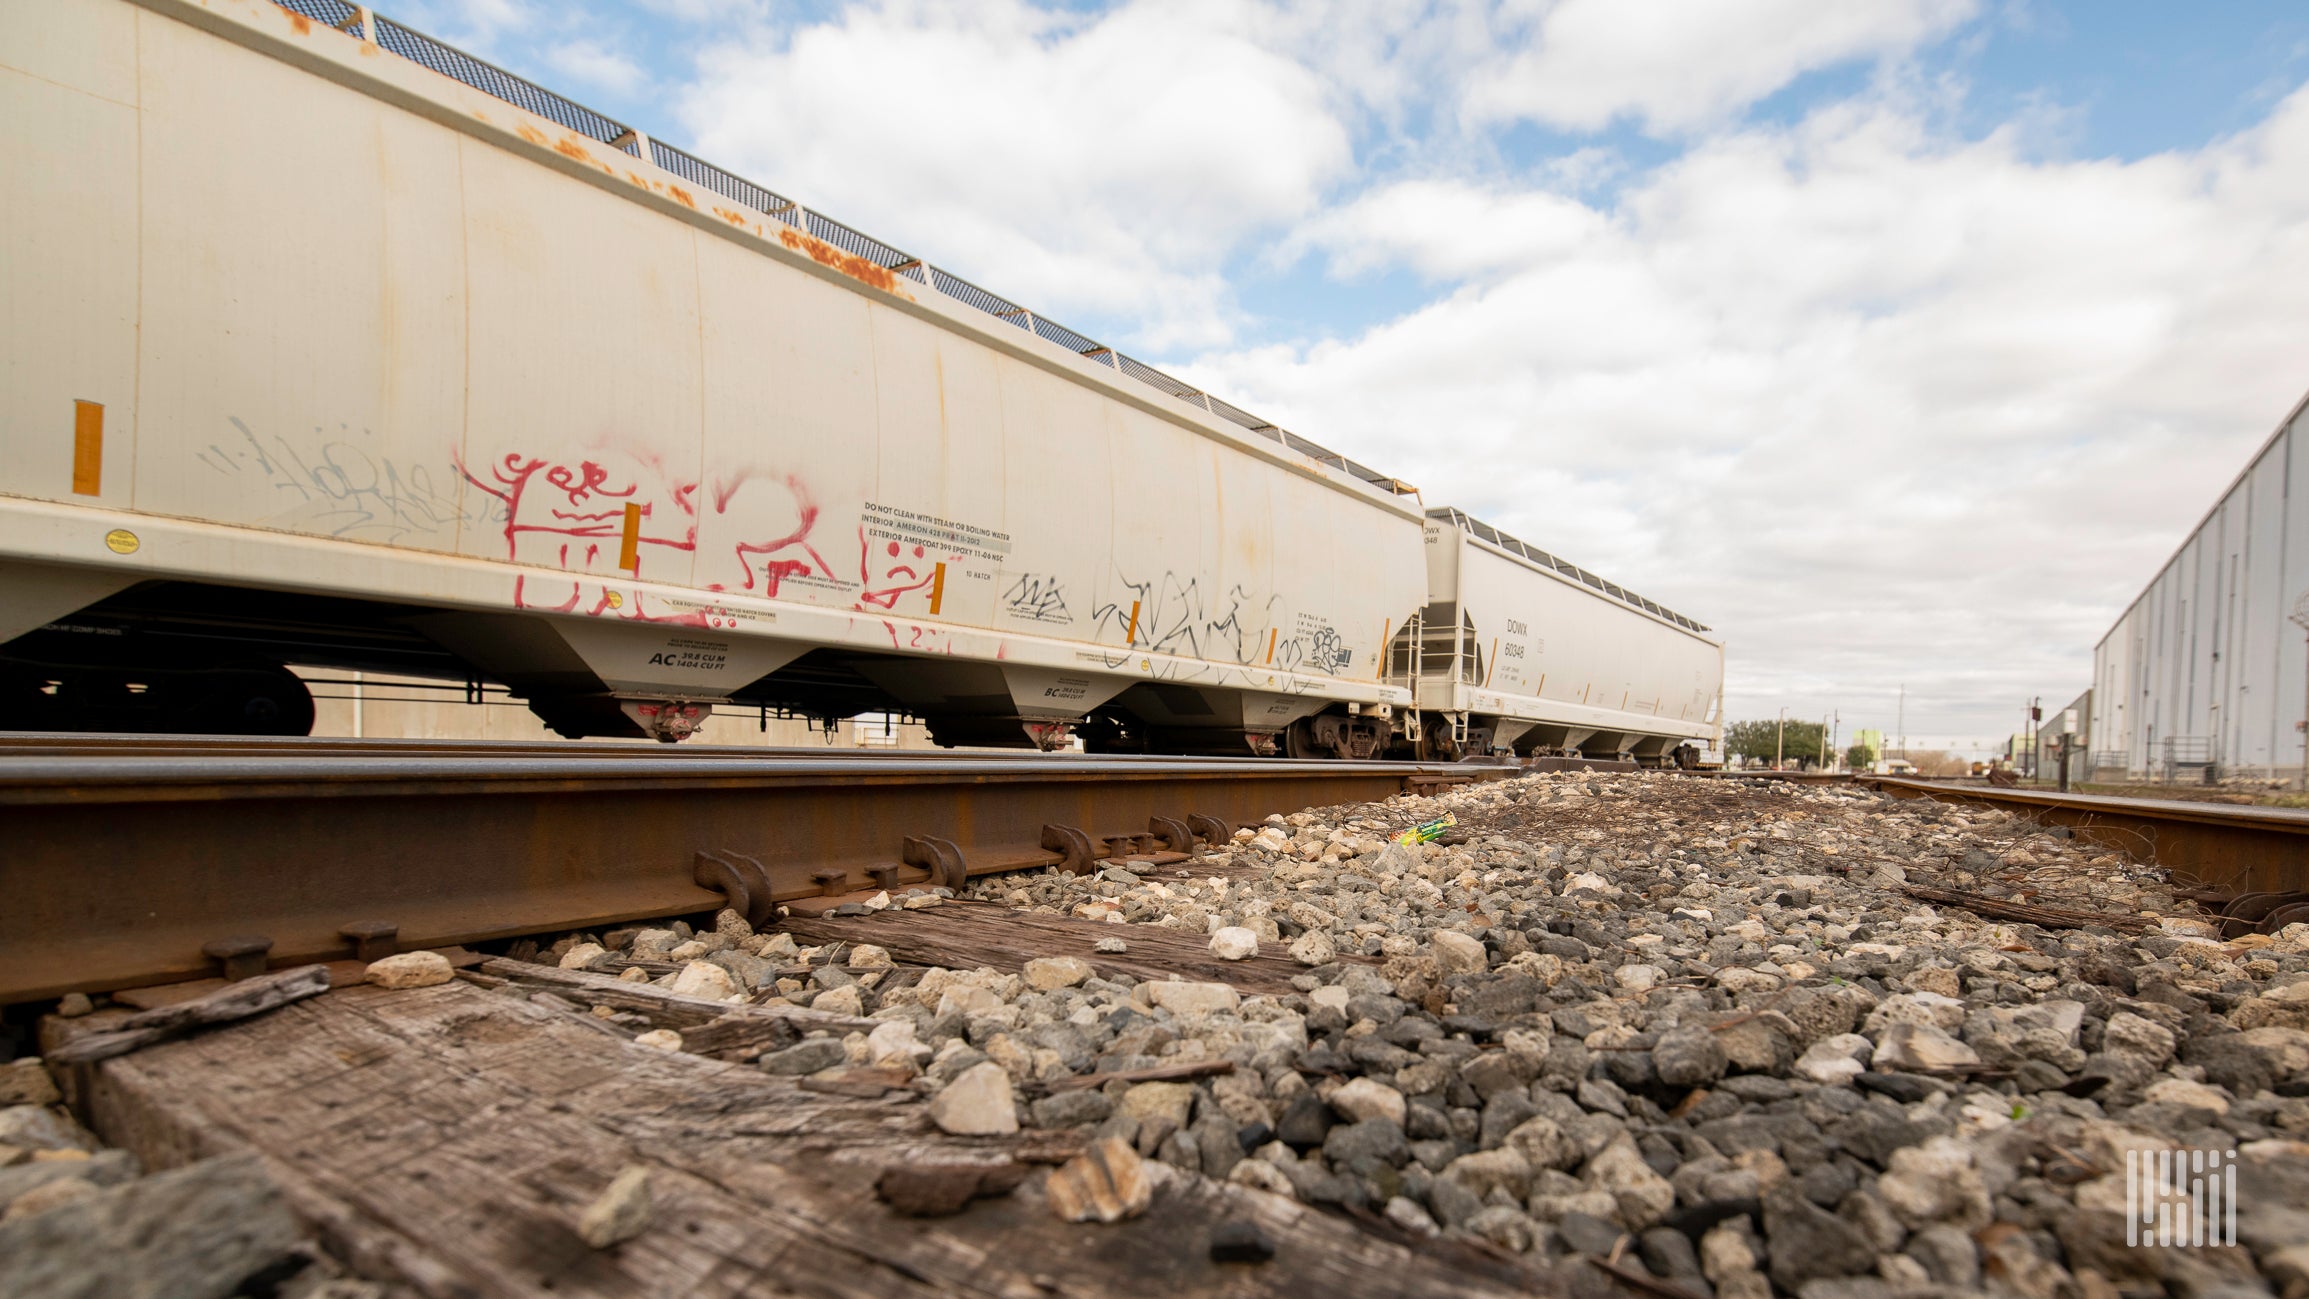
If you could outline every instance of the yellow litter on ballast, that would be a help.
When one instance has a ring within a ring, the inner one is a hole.
[[[1395,837],[1394,842],[1406,846],[1415,846],[1435,842],[1449,829],[1456,825],[1455,814],[1447,813],[1440,818],[1403,831]]]

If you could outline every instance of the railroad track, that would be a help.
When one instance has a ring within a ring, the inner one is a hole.
[[[2022,812],[2045,824],[2065,827],[2077,837],[2161,865],[2190,887],[2185,894],[2223,917],[2224,936],[2233,938],[2252,931],[2271,932],[2287,924],[2309,920],[2309,812],[2174,800],[2135,799],[1880,777],[1856,777],[1857,781],[1897,797],[1958,801]]]
[[[1376,799],[1510,774],[1506,769],[1404,763],[642,747],[638,746],[14,735],[0,744],[0,1004],[221,974],[237,978],[272,965],[351,958],[732,907],[764,923],[779,905],[819,908],[905,884],[959,887],[973,876],[1057,866],[1082,872],[1113,856],[1178,861],[1273,813]]]
[[[1111,856],[1180,860],[1271,814],[1514,775],[1513,766],[734,747],[663,749],[629,744],[0,734],[0,971],[0,1004],[331,959],[498,939],[731,907],[763,921],[781,904],[807,914],[890,886],[960,884],[974,876],[1055,866],[1082,871]],[[2176,871],[2235,934],[2309,917],[2309,813],[1859,777],[1884,793],[2006,807]]]

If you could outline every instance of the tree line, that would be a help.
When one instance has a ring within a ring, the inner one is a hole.
[[[1725,731],[1725,750],[1733,755],[1770,761],[1778,756],[1792,762],[1806,760],[1821,766],[1827,749],[1827,728],[1821,723],[1790,720],[1784,723],[1774,720],[1733,722]]]

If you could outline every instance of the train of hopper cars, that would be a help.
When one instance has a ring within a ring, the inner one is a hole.
[[[561,735],[684,737],[715,706],[833,719],[877,711],[919,716],[941,744],[1347,757],[1515,752],[1676,762],[1719,735],[1723,646],[1705,627],[1102,345],[796,203],[343,0],[83,0],[13,9],[0,31],[10,121],[0,182],[12,226],[0,273],[9,379],[0,397],[0,728],[291,734],[310,729],[313,703],[289,663],[502,683]]]

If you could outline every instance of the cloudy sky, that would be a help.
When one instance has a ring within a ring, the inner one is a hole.
[[[1967,748],[2010,732],[2028,695],[2057,707],[2088,682],[2092,646],[2309,384],[2309,12],[2291,0],[2187,6],[2162,0],[1124,0],[1119,4],[868,0],[408,0],[378,7],[1143,358],[1713,626],[1727,639],[1730,717],[1796,715],[1892,729],[1901,686],[1911,741]]]

